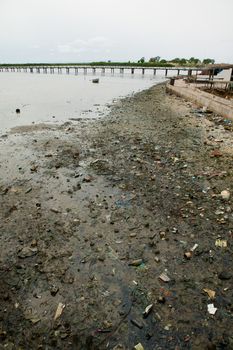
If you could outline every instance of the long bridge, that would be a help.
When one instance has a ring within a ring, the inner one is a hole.
[[[108,66],[90,65],[29,65],[2,65],[0,68],[0,72],[22,72],[37,73],[52,74],[56,73],[61,74],[64,72],[67,74],[73,74],[78,75],[79,72],[86,74],[90,71],[93,75],[97,72],[101,72],[103,75],[105,72],[109,72],[113,74],[116,72],[122,74],[129,72],[133,75],[137,71],[144,75],[146,71],[152,71],[153,75],[156,75],[158,71],[162,71],[165,77],[171,74],[180,76],[178,75],[184,74],[190,76],[195,72],[197,74],[203,70],[201,68],[193,67],[159,67],[125,66],[114,66],[106,65]]]

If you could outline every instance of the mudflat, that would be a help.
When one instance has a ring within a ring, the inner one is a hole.
[[[114,103],[108,116],[97,120],[78,118],[59,126],[43,124],[15,128],[0,137],[0,242],[0,268],[1,280],[0,329],[1,349],[134,349],[191,349],[233,349],[233,291],[232,250],[233,228],[232,199],[232,165],[233,149],[232,122],[210,113],[199,111],[197,107],[176,97],[166,94],[165,85],[159,85]]]

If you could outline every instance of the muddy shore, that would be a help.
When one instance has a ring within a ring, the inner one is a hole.
[[[114,103],[108,116],[97,120],[76,119],[59,126],[42,124],[15,128],[0,137],[0,230],[1,234],[0,267],[1,280],[0,291],[0,349],[116,349],[133,349],[139,342],[144,350],[219,349],[233,349],[233,274],[232,263],[233,215],[232,211],[233,123],[211,113],[203,113],[194,105],[179,98],[166,94],[165,85],[159,85]],[[143,314],[149,305],[148,314]]]

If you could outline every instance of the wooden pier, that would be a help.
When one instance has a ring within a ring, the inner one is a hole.
[[[165,77],[173,75],[178,76],[182,75],[186,75],[190,76],[194,73],[199,74],[202,70],[201,68],[179,67],[153,67],[131,66],[103,66],[81,65],[83,66],[75,65],[26,65],[21,66],[17,65],[13,66],[14,65],[5,65],[0,67],[0,72],[25,72],[34,73],[41,74],[39,73],[48,74],[62,74],[62,73],[78,75],[80,72],[84,74],[93,73],[91,74],[102,73],[100,74],[110,73],[113,75],[115,72],[120,74],[129,73],[133,75],[137,72],[144,75],[150,71],[155,75],[159,72],[163,73]]]

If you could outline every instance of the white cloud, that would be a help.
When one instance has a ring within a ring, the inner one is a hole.
[[[78,39],[75,40],[71,42],[69,42],[65,44],[59,44],[57,47],[58,52],[61,53],[78,53],[78,54],[86,52],[99,52],[105,50],[109,50],[111,44],[109,40],[107,38],[99,36],[100,37],[93,37],[86,40]]]

